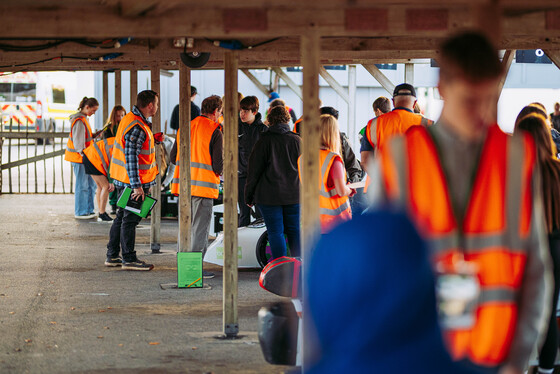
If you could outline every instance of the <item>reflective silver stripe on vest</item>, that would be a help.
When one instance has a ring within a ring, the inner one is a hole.
[[[321,184],[320,195],[324,197],[329,198],[337,195],[336,189],[334,188],[329,191],[326,191],[325,184],[324,186],[323,180],[325,177],[326,172],[327,174],[328,167],[331,161],[337,154],[333,152],[329,152],[329,153],[326,157],[321,167]]]
[[[515,290],[511,288],[502,287],[490,288],[483,287],[480,294],[479,299],[479,304],[489,303],[496,302],[510,302],[512,303],[516,301],[517,294]]]
[[[209,182],[195,180],[191,180],[191,185],[195,186],[204,187],[210,188],[218,190],[219,188],[219,184],[216,184]]]
[[[114,158],[112,159],[112,163],[113,163],[120,166],[125,167],[125,162],[122,161],[116,158]]]
[[[350,207],[348,201],[345,201],[340,207],[333,209],[324,208],[320,208],[320,214],[322,215],[337,216],[341,214]]]
[[[507,212],[506,220],[506,226],[507,234],[512,242],[516,242],[521,241],[520,236],[521,213],[522,197],[523,174],[523,170],[525,162],[525,150],[523,144],[523,137],[518,134],[511,137],[507,145],[508,154],[507,159],[508,164],[507,169],[507,176],[505,190],[506,195],[505,200]],[[518,244],[520,248],[522,244]]]
[[[72,149],[67,146],[66,149],[67,151],[75,153],[81,153],[77,151],[73,149]]]
[[[463,243],[465,252],[471,254],[476,254],[493,249],[494,248],[508,246],[508,252],[515,253],[524,253],[523,242],[519,237],[511,238],[509,243],[504,244],[504,234],[483,234],[471,234],[465,235]],[[434,254],[435,253],[440,254],[446,251],[460,248],[458,237],[455,233],[451,233],[448,235],[430,239],[430,246]]]
[[[409,180],[407,171],[408,165],[406,139],[404,136],[398,136],[391,138],[390,143],[386,145],[396,168],[397,182],[398,194],[395,203],[402,207],[408,207],[409,203]]]
[[[334,188],[327,192],[326,192],[322,189],[321,188],[320,195],[327,198],[333,197],[338,195],[335,188]]]
[[[142,149],[140,152],[141,155],[150,155],[155,153],[155,147],[153,148],[148,149],[150,150],[146,150]]]
[[[191,162],[190,166],[194,168],[197,168],[206,170],[213,171],[212,165],[205,164],[203,163],[195,162]]]
[[[93,144],[94,148],[96,151],[100,159],[105,172],[107,172],[109,165],[106,163],[103,152],[101,150],[98,146],[97,142],[96,142],[94,143]],[[109,159],[108,150],[108,143],[106,139],[103,139],[103,142],[105,147],[104,149],[106,150],[105,155],[107,155],[107,159]]]
[[[119,150],[124,154],[124,150],[120,144],[121,143],[119,143],[116,141],[115,140],[114,147]]]
[[[140,171],[141,170],[150,170],[150,169],[155,167],[156,165],[157,164],[153,163],[149,165],[143,164],[139,164],[138,166]]]
[[[173,178],[171,183],[175,184],[179,184],[180,183],[180,179],[178,178]]]

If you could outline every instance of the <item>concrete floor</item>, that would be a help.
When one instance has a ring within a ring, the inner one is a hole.
[[[162,255],[152,255],[149,249],[150,221],[143,221],[137,229],[136,248],[140,258],[155,264],[155,269],[149,272],[122,271],[117,268],[108,268],[103,265],[110,224],[75,220],[73,216],[74,195],[0,195],[0,306],[0,373],[283,373],[291,368],[270,365],[264,360],[257,338],[257,312],[263,306],[282,299],[261,289],[258,284],[259,271],[240,271],[239,276],[239,309],[240,340],[217,339],[222,330],[222,273],[220,267],[211,265],[207,268],[216,273],[216,277],[205,282],[212,289],[162,289],[161,284],[176,282],[176,252],[177,221],[162,221]]]

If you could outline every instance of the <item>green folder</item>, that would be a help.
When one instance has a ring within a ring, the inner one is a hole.
[[[125,187],[117,202],[117,206],[130,211],[144,218],[146,218],[152,209],[158,201],[149,195],[145,195],[143,201],[131,199],[132,189],[129,187]]]
[[[177,282],[178,288],[203,288],[202,263],[202,252],[177,252]]]

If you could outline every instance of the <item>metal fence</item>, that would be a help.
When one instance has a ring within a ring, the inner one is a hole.
[[[1,168],[0,187],[1,193],[73,193],[73,173],[71,163],[64,160],[64,153],[69,132],[56,132],[54,124],[50,123],[46,128],[52,131],[41,132],[29,131],[29,126],[21,126],[17,123],[3,124],[0,133],[0,164]],[[26,129],[21,132],[21,128]]]

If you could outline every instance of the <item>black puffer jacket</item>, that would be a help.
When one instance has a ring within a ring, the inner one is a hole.
[[[238,171],[239,177],[246,177],[247,173],[247,165],[253,148],[263,132],[267,131],[267,126],[263,124],[261,114],[257,112],[254,122],[250,125],[239,120],[239,128],[238,132],[239,140],[238,139],[239,149],[238,153],[239,157]],[[243,189],[243,186],[239,187]]]
[[[288,124],[279,124],[270,127],[267,132],[262,133],[259,140],[255,145],[249,159],[247,181],[245,187],[245,200],[247,204],[286,205],[299,203],[299,186],[300,186],[297,161],[301,153],[301,138],[291,131]]]

